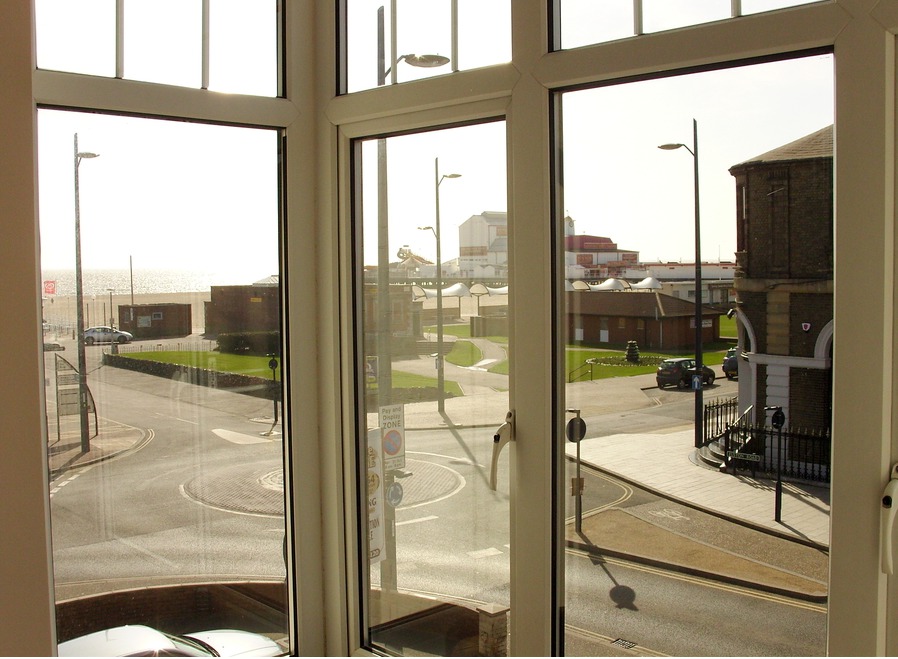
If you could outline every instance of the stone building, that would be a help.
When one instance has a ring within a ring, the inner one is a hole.
[[[736,182],[737,204],[737,269],[735,281],[740,348],[739,385],[740,410],[753,405],[754,421],[764,420],[760,410],[767,406],[781,406],[786,414],[786,424],[793,428],[829,428],[831,413],[833,313],[833,132],[832,125],[730,168]]]

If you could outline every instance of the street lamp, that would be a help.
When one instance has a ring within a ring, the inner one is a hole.
[[[435,227],[419,227],[419,229],[433,231],[436,243],[436,270],[437,308],[437,355],[436,360],[438,380],[438,410],[440,414],[445,414],[444,370],[443,347],[444,342],[443,325],[442,280],[441,242],[440,219],[440,203],[439,188],[443,180],[449,178],[458,178],[462,175],[456,173],[440,175],[439,170],[438,158],[435,158]]]
[[[88,410],[88,396],[86,376],[86,361],[84,337],[83,287],[81,261],[79,168],[82,159],[99,157],[96,153],[78,151],[78,137],[77,132],[74,136],[74,171],[75,213],[75,265],[76,301],[77,307],[76,318],[78,373],[81,449],[84,454],[90,450],[90,438]]]
[[[693,145],[691,149],[686,144],[678,143],[662,144],[658,148],[664,150],[675,150],[683,147],[693,156],[694,164],[694,222],[695,244],[695,356],[697,376],[693,376],[693,387],[695,391],[695,429],[694,444],[695,448],[701,448],[704,442],[703,423],[703,392],[702,388],[703,372],[702,319],[702,285],[701,262],[700,231],[699,174],[699,165],[697,131],[697,121],[693,118]]]
[[[110,323],[110,327],[115,327],[114,319],[113,304],[113,293],[115,289],[111,288],[106,288],[109,293],[109,303],[110,317],[109,315]]]
[[[392,399],[391,346],[390,280],[389,219],[387,197],[387,147],[385,137],[377,140],[378,196],[378,225],[377,312],[378,316],[377,333],[377,373],[378,403],[380,407],[390,404]],[[425,54],[421,55],[409,54],[396,57],[396,8],[394,0],[391,9],[391,65],[386,67],[385,44],[384,6],[377,8],[377,87],[385,86],[387,73],[391,73],[392,83],[396,82],[396,67],[401,60],[412,66],[430,68],[442,66],[449,61],[445,56]]]

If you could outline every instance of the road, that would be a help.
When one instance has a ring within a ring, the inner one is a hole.
[[[266,436],[271,420],[270,402],[96,366],[100,348],[92,348],[92,384],[100,415],[145,430],[147,441],[137,449],[109,461],[65,472],[55,483],[51,502],[56,583],[59,599],[130,587],[201,580],[283,579],[283,448],[280,435]],[[572,547],[566,553],[566,638],[569,654],[603,654],[614,640],[636,644],[642,654],[728,655],[823,655],[826,615],[821,606],[616,558],[598,556]],[[396,511],[396,547],[399,589],[465,603],[509,603],[509,526],[508,451],[501,456],[497,492],[488,488],[493,429],[409,430],[406,435],[407,477],[400,480],[404,496]],[[651,407],[608,413],[590,420],[588,436],[683,425],[690,419],[693,401],[689,391],[648,391]],[[584,511],[668,504],[661,497],[595,472],[588,472]],[[372,567],[371,583],[380,584],[380,568]],[[733,383],[720,381],[721,396]]]

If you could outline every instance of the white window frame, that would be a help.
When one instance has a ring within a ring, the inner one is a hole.
[[[32,0],[8,0],[0,3],[4,90],[0,97],[0,199],[5,200],[4,240],[0,242],[0,277],[9,341],[5,347],[6,369],[19,375],[0,379],[0,418],[4,419],[3,438],[24,438],[0,462],[5,528],[17,529],[0,539],[3,554],[47,558],[2,563],[0,646],[14,654],[52,655],[55,645],[46,468],[45,437],[41,368],[39,260],[36,224],[36,103],[285,129],[287,206],[285,296],[289,342],[310,348],[291,352],[287,393],[293,413],[294,456],[285,475],[293,493],[294,558],[289,573],[296,599],[289,616],[302,654],[348,655],[359,651],[361,626],[354,462],[353,359],[350,254],[350,139],[503,115],[508,123],[509,253],[514,263],[509,316],[512,330],[511,402],[517,413],[517,443],[510,455],[514,481],[528,486],[512,490],[511,509],[512,654],[551,655],[557,641],[555,577],[557,544],[551,538],[554,447],[544,438],[562,433],[558,381],[551,368],[560,350],[553,323],[561,278],[553,278],[552,171],[554,141],[550,121],[552,90],[814,48],[835,49],[835,319],[831,573],[828,652],[834,655],[898,654],[898,579],[887,579],[879,569],[879,502],[891,463],[898,461],[898,390],[893,383],[898,348],[895,250],[896,182],[895,35],[898,30],[898,3],[873,0],[836,0],[561,52],[548,53],[549,15],[546,0],[513,0],[513,63],[336,97],[336,3],[290,3],[285,32],[286,98],[261,98],[33,70]]]

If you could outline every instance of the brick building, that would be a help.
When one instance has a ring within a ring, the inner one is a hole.
[[[755,421],[764,420],[758,411],[767,406],[782,406],[790,428],[830,428],[831,408],[833,315],[833,132],[830,126],[735,166],[728,171],[735,177],[737,198],[737,269],[735,281],[740,349],[744,353],[739,365],[739,396],[741,410],[753,405]]]
[[[695,344],[695,304],[691,302],[651,291],[577,291],[566,292],[568,335],[572,341],[589,345],[614,344],[624,344],[633,339],[642,348],[657,350],[672,350],[692,348]],[[719,338],[719,311],[709,308],[702,308],[703,342],[712,342]]]
[[[205,334],[212,336],[222,333],[246,331],[277,331],[280,326],[280,288],[277,276],[248,285],[211,286],[210,301],[205,303]]]
[[[192,308],[190,304],[172,303],[160,303],[156,304],[118,305],[119,328],[130,333],[137,339],[175,337],[188,336],[192,331]]]

